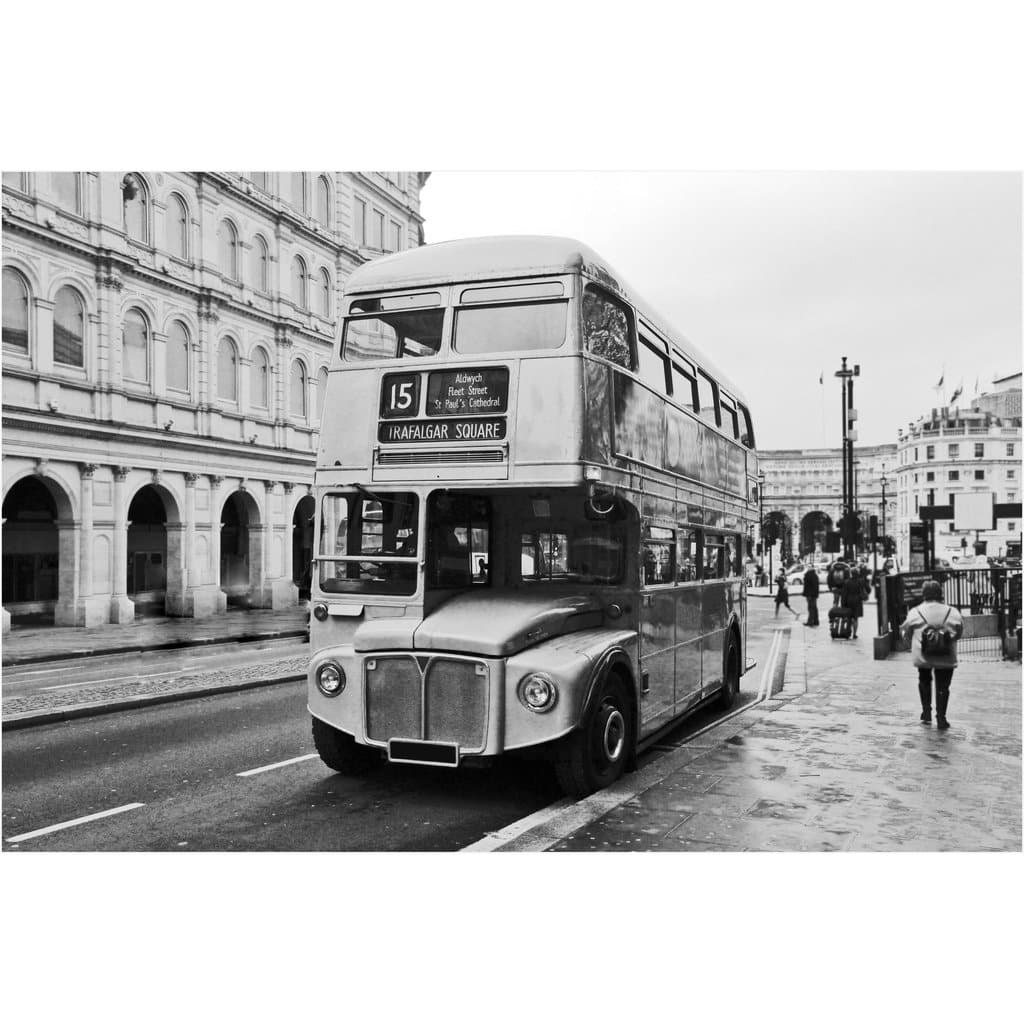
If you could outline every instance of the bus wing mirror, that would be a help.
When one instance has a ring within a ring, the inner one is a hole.
[[[587,520],[616,521],[623,519],[625,513],[621,499],[616,495],[610,492],[599,492],[589,495],[584,501],[584,515]]]

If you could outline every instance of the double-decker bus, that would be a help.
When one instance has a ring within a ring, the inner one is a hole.
[[[757,469],[750,413],[741,393],[704,355],[668,327],[595,252],[571,238],[512,236],[442,242],[378,259],[353,272],[346,286],[341,342],[329,374],[314,487],[317,502],[308,700],[316,749],[330,769],[356,774],[378,760],[457,767],[463,760],[521,751],[551,759],[565,793],[580,797],[614,782],[635,763],[638,752],[695,708],[712,701],[731,706],[745,666],[747,596],[742,569],[757,505]]]

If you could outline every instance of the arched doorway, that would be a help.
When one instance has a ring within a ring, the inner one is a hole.
[[[801,523],[800,533],[799,552],[801,557],[825,552],[826,534],[832,529],[832,520],[827,514],[821,511],[814,511],[805,515]]]
[[[15,484],[3,501],[2,511],[3,521],[2,602],[11,616],[12,624],[53,624],[59,593],[59,572],[60,548],[57,524],[58,510],[56,501],[45,484],[36,477],[28,477]]]
[[[307,495],[301,499],[296,507],[293,518],[292,543],[292,559],[293,581],[298,588],[298,597],[300,601],[310,599],[311,565],[313,555],[313,542],[315,503],[313,496]]]
[[[254,603],[259,604],[262,584],[263,534],[260,528],[260,510],[253,497],[242,490],[237,490],[226,499],[221,511],[220,588],[226,594],[228,607],[252,607]]]
[[[149,484],[137,492],[129,505],[127,539],[127,594],[134,601],[136,614],[161,615],[165,613],[166,603],[168,557],[167,528],[167,517],[163,500],[155,488]]]

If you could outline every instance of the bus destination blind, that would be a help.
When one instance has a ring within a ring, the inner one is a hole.
[[[503,367],[477,369],[470,368],[454,371],[437,371],[429,373],[425,411],[427,416],[484,416],[507,412],[508,386],[508,369]]]
[[[506,437],[506,421],[504,417],[478,418],[456,418],[441,420],[422,420],[386,421],[379,424],[378,439],[382,443],[454,442],[463,441],[500,441]]]

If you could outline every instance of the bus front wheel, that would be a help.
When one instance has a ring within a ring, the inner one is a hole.
[[[582,726],[564,739],[555,763],[556,776],[561,787],[568,796],[582,798],[615,782],[623,775],[633,741],[632,712],[625,685],[619,677],[612,677],[604,683],[601,693],[589,712]]]
[[[348,775],[359,775],[369,771],[379,759],[375,751],[356,744],[353,737],[314,717],[312,717],[312,732],[315,748],[324,764],[336,772]]]

